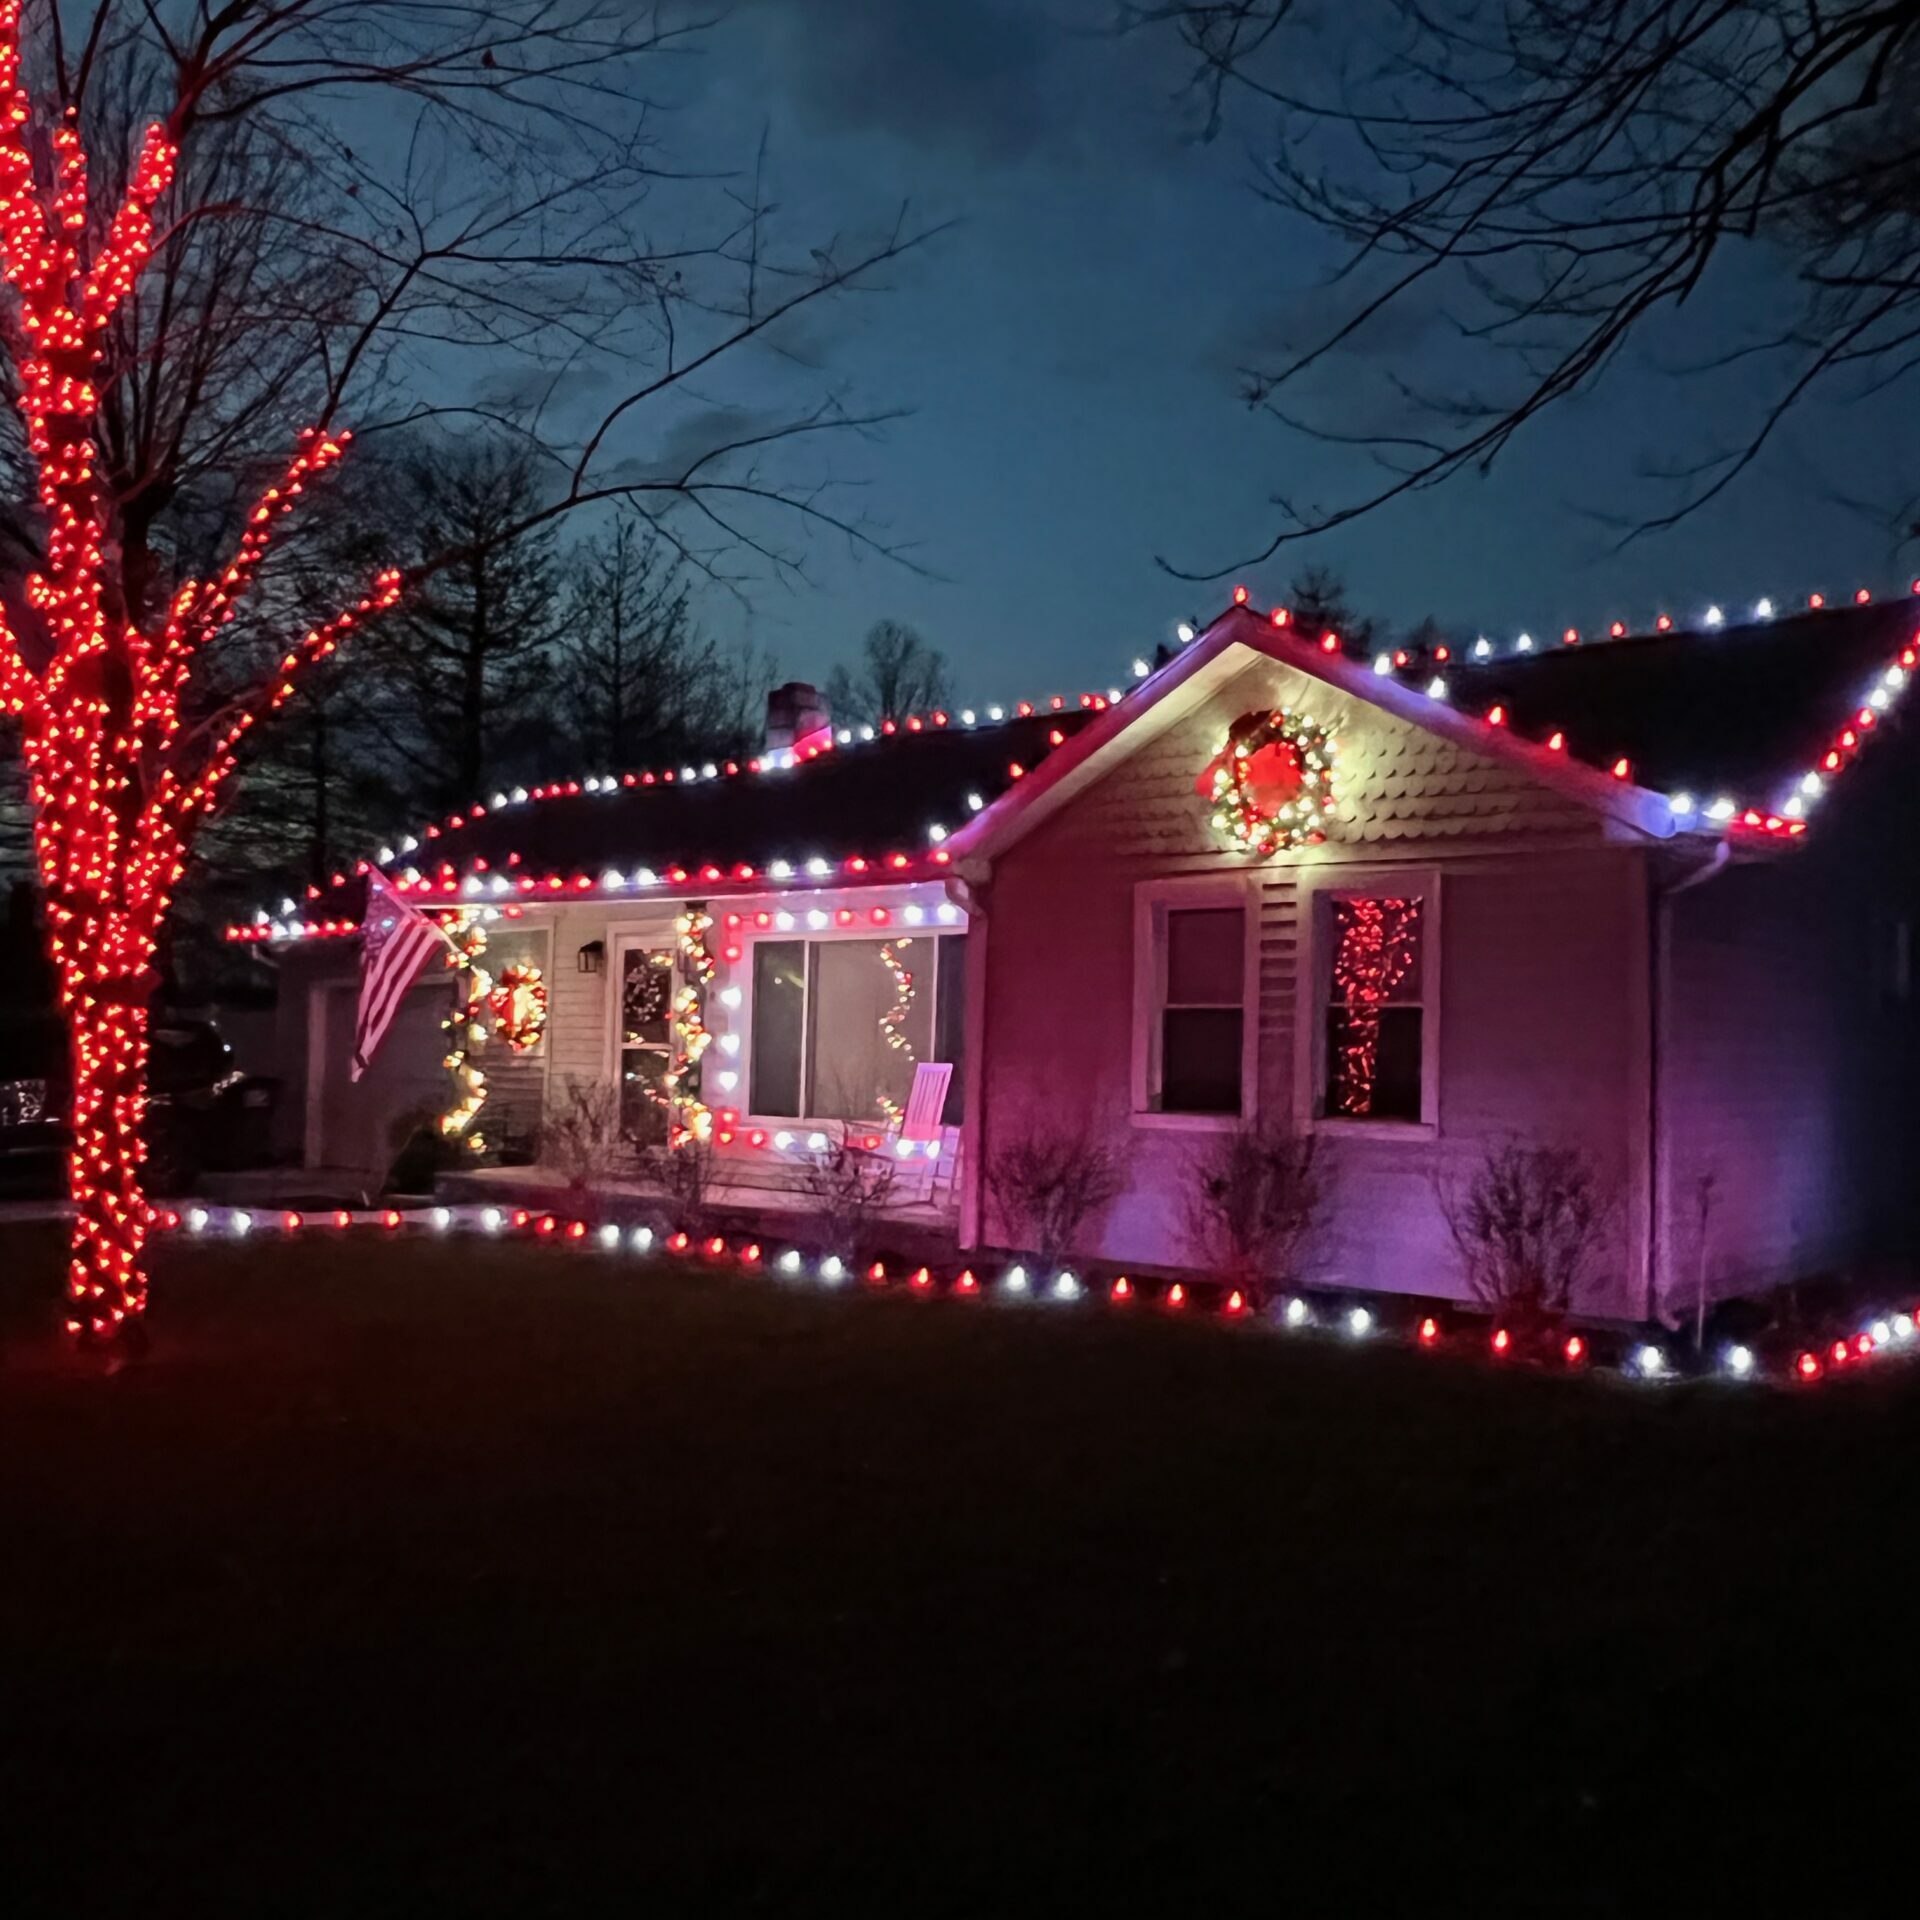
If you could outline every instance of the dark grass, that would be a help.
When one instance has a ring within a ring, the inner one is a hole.
[[[1105,1312],[814,1294],[564,1249],[314,1240],[162,1254],[155,1354],[109,1379],[73,1371],[17,1337],[0,1381],[1,1909],[290,1914],[1141,1911],[1660,1912],[1686,1892],[1859,1913],[1898,1896],[1916,1792],[1912,1494],[1920,1463],[1920,1376],[1891,1367],[1804,1397],[1713,1386],[1655,1391]],[[16,1329],[52,1246],[19,1231],[0,1237],[0,1282]]]

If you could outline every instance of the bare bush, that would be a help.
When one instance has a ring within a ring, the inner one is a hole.
[[[668,1200],[670,1225],[697,1238],[704,1234],[710,1225],[711,1190],[717,1174],[715,1149],[709,1141],[685,1138],[678,1146],[663,1145],[651,1148],[647,1156],[648,1170]]]
[[[1301,1248],[1311,1230],[1323,1195],[1314,1138],[1278,1124],[1244,1123],[1194,1154],[1185,1202],[1188,1236],[1203,1249],[1210,1264],[1243,1288],[1258,1294],[1269,1281],[1283,1283],[1296,1278]]]
[[[542,1159],[566,1173],[570,1187],[581,1191],[607,1182],[622,1165],[628,1150],[620,1126],[619,1090],[613,1084],[595,1079],[570,1077],[559,1082],[559,1091],[542,1129]]]
[[[896,1182],[894,1163],[881,1151],[867,1149],[844,1137],[801,1165],[800,1186],[813,1203],[811,1210],[825,1250],[858,1260],[869,1250],[875,1226],[891,1204]]]
[[[992,1154],[986,1169],[994,1200],[1020,1248],[1052,1262],[1076,1248],[1083,1228],[1110,1206],[1124,1186],[1124,1154],[1085,1123],[1079,1127],[1035,1126]]]
[[[1600,1252],[1608,1205],[1590,1158],[1579,1148],[1531,1145],[1509,1141],[1489,1146],[1470,1179],[1459,1189],[1436,1176],[1437,1195],[1474,1297],[1500,1314],[1517,1340],[1543,1334],[1565,1314]]]

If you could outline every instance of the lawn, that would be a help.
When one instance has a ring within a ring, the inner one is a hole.
[[[1916,1779],[1912,1522],[1920,1372],[1893,1363],[1814,1393],[1529,1376],[1430,1355],[1099,1310],[821,1293],[557,1247],[323,1239],[162,1251],[155,1353],[108,1379],[76,1372],[18,1333],[53,1243],[17,1229],[0,1238],[0,1290],[16,1336],[0,1381],[0,1724],[5,1910],[435,1916],[485,1906],[529,1913],[1271,1909],[1645,1913],[1691,1887],[1858,1912],[1900,1864]]]

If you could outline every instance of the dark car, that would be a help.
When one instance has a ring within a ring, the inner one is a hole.
[[[278,1082],[238,1071],[229,1046],[210,1020],[156,1012],[150,1026],[147,1187],[158,1196],[188,1190],[202,1171],[262,1164],[266,1160]],[[54,1192],[62,1186],[71,1082],[67,1037],[60,1017],[46,1010],[0,1010],[0,1181],[9,1191]]]

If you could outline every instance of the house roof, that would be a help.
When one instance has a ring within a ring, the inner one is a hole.
[[[1910,669],[1899,662],[1913,644],[1920,614],[1912,602],[1895,602],[1816,610],[1741,625],[1669,630],[1476,658],[1472,651],[1445,664],[1411,660],[1395,677],[1415,684],[1443,674],[1451,704],[1472,714],[1503,707],[1509,728],[1522,737],[1546,738],[1562,730],[1569,754],[1602,767],[1626,759],[1635,783],[1666,793],[1686,792],[1708,805],[1714,795],[1776,813],[1791,800],[1794,782],[1821,763],[1849,729],[1876,727],[1893,702]]]
[[[1091,693],[1007,712],[915,715],[897,730],[861,740],[845,728],[828,743],[720,767],[589,778],[496,795],[378,854],[405,889],[431,898],[546,897],[653,889],[669,895],[771,883],[862,884],[941,876],[956,859],[996,854],[1133,749],[1126,735],[1149,715],[1165,725],[1238,669],[1246,650],[1277,660],[1468,749],[1521,765],[1535,778],[1650,836],[1723,835],[1742,847],[1801,837],[1824,786],[1892,720],[1920,662],[1920,609],[1911,601],[1819,607],[1784,617],[1586,640],[1491,645],[1366,657],[1335,637],[1299,634],[1281,610],[1257,614],[1239,589],[1233,605],[1122,699]],[[228,930],[234,940],[356,931],[367,861],[280,918]]]

